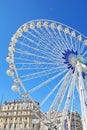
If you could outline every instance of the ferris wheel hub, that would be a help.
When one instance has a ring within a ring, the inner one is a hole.
[[[77,51],[75,51],[67,49],[68,50],[63,51],[65,52],[61,54],[63,54],[63,57],[62,58],[64,59],[64,63],[67,64],[67,68],[72,70],[73,74],[77,65],[79,69],[79,66],[81,66],[82,70],[82,75],[84,79],[87,74],[87,59],[85,58],[81,55],[79,55]]]
[[[76,52],[72,50],[65,50],[65,52],[61,54],[63,54],[63,57],[61,57],[65,60],[64,63],[67,64],[68,69],[71,69],[74,74],[76,63],[77,65],[77,56],[78,54],[76,50]]]
[[[69,61],[73,67],[75,67],[77,63],[77,59],[76,55],[72,54],[68,57]]]

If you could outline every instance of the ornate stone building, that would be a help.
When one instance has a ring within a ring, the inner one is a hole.
[[[76,112],[68,112],[66,116],[66,119],[64,121],[64,127],[65,129],[63,130],[83,130],[82,127],[82,123],[81,116]],[[57,125],[56,127],[55,125],[55,130],[61,130],[61,122],[62,118],[63,114],[62,116],[63,113],[62,112],[58,112],[57,116],[55,117],[57,122],[56,121]],[[50,129],[50,125],[51,125],[47,119],[45,119],[45,122],[49,129],[45,129],[48,130],[52,130]],[[50,119],[53,120],[55,113],[55,111],[52,111],[50,114]],[[47,113],[49,117],[49,112],[47,112]]]
[[[70,126],[70,130],[83,130],[82,127],[82,121],[81,116],[76,112],[74,112],[70,113],[69,111],[68,115],[68,119]]]
[[[0,106],[0,130],[38,130],[40,126],[39,125],[38,119],[35,116],[34,112],[37,112],[35,113],[39,114],[39,111],[37,109],[30,100],[25,101],[25,102],[22,100],[15,100],[12,102],[5,102],[3,106]],[[38,102],[37,105],[39,105]]]
[[[51,130],[50,127],[51,125],[48,120],[44,118],[44,116],[40,114],[40,112],[33,104],[30,100],[25,101],[23,100],[15,100],[12,102],[6,102],[1,106],[0,107],[0,130]],[[73,113],[68,112],[67,117],[64,123],[65,123],[65,130],[82,130],[82,126],[81,119],[80,115],[78,113],[72,112]],[[55,117],[57,118],[58,130],[61,130],[60,123],[61,125],[62,112],[59,112],[57,116]],[[51,114],[51,118],[50,119],[52,120],[54,116],[55,111],[54,110]],[[37,118],[37,115],[41,116],[42,120],[42,121]],[[39,103],[36,102],[36,103],[38,106],[39,108]],[[45,113],[48,114],[49,114],[49,112]],[[55,128],[56,130],[56,127]]]

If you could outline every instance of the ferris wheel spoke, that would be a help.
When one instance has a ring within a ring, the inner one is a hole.
[[[27,54],[30,55],[28,54],[32,55],[37,56],[39,57],[39,53],[38,55],[36,53],[32,54],[34,53],[30,53],[27,51],[25,51],[21,49],[15,48],[15,52],[18,53],[19,51],[22,55],[23,52],[23,54]],[[54,55],[50,56],[52,55],[42,55],[42,56],[47,58],[49,56],[53,58],[55,61],[56,59],[57,58],[52,56]],[[39,51],[38,50],[38,52],[39,52]],[[45,53],[45,52],[44,51],[44,53]],[[41,57],[41,56],[40,55],[40,57]]]
[[[20,71],[25,70],[31,70],[29,69],[34,70],[38,69],[37,70],[37,71],[44,70],[54,69],[55,67],[55,69],[58,68],[61,70],[68,68],[66,67],[68,66],[64,66],[63,64],[58,65],[54,64],[40,64],[42,65],[38,64],[37,65],[33,64],[20,64],[22,63],[18,64],[20,63],[16,64],[18,63],[15,64],[18,71],[19,69]],[[63,65],[62,67],[59,66]],[[59,71],[59,70],[58,69],[58,71]]]
[[[57,46],[62,49],[60,51],[62,50],[63,52],[66,48],[67,49],[64,43],[62,46],[61,41],[62,43],[60,36],[58,34],[56,29],[52,29],[52,33],[53,31],[52,35],[54,35],[56,42],[56,46]],[[63,47],[64,45],[64,49]],[[56,28],[57,28],[57,27],[56,26]]]
[[[77,73],[75,71],[72,78],[71,86],[69,88],[67,98],[65,105],[64,111],[66,111],[67,112],[69,107],[70,99],[73,91],[73,87],[74,88],[77,75]]]
[[[75,90],[76,86],[74,86],[73,92],[71,100],[71,106],[70,109],[72,113],[73,110],[74,103],[75,97]],[[71,118],[71,117],[70,116],[70,118]]]
[[[34,79],[40,77],[41,77],[55,73],[56,73],[60,72],[58,70],[59,68],[61,72],[62,71],[61,68],[57,67],[58,68],[48,69],[50,70],[41,71],[39,72],[26,75],[20,75],[20,78],[24,78],[22,80],[24,81]],[[62,67],[62,69],[63,69],[63,68]]]
[[[54,47],[52,48],[56,48],[57,46],[57,50],[60,52],[62,50],[62,46],[61,48],[57,43],[57,41],[56,43],[54,39],[53,41],[53,37],[49,34],[47,33],[47,29],[45,27],[45,30],[40,29],[41,33],[40,32],[36,30],[37,34],[38,32],[40,36],[41,34],[41,36],[46,38],[48,45]],[[42,34],[43,34],[43,35],[42,36]],[[51,49],[51,51],[52,51],[52,50]]]
[[[70,49],[71,51],[72,47],[70,44],[71,42],[69,38],[70,38],[70,34],[65,32],[64,33],[64,39],[66,40],[64,40],[67,45],[68,49]]]
[[[65,34],[67,43],[68,43],[70,49],[71,51],[73,47],[74,48],[73,44],[76,44],[74,43],[73,43],[72,39],[73,41],[73,37],[69,34]]]
[[[83,53],[84,58],[86,56],[87,59],[87,51]]]
[[[40,49],[44,50],[45,51],[45,48],[47,51],[46,53],[50,51],[50,53],[54,54],[54,51],[53,51],[55,47],[55,45],[52,45],[51,47],[49,43],[50,43],[50,41],[48,41],[45,39],[45,40],[41,39],[42,37],[41,37],[40,40],[38,40],[38,42],[36,42],[35,41],[33,42],[37,47],[40,47]],[[57,53],[59,53],[60,50],[59,50],[59,48],[57,49]],[[26,37],[26,36],[24,36],[28,40],[29,38]],[[40,43],[38,44],[38,43]],[[47,49],[46,48],[47,48]]]
[[[41,71],[46,70],[47,72],[48,68],[49,67],[40,67],[42,68],[36,67],[31,67],[33,68],[29,67],[23,68],[25,67],[17,68],[17,67],[15,68],[19,71],[20,71],[24,70],[22,71],[33,70],[39,71],[43,70]],[[64,65],[64,68],[59,69],[62,71],[64,69],[66,69]],[[50,67],[50,69],[53,69],[55,67]],[[58,72],[59,72],[59,71],[58,70]]]
[[[70,35],[69,37],[70,41],[69,39],[71,48],[72,50],[72,47],[74,52],[75,50],[73,40],[72,36]]]
[[[53,121],[54,120],[55,120],[59,111],[60,108],[62,104],[64,98],[67,90],[68,88],[68,86],[70,82],[71,77],[70,74],[71,76],[71,71],[69,71],[65,76],[65,78],[62,83],[58,91],[52,104],[49,111],[52,111],[54,107],[54,110],[56,105],[56,111],[54,117]]]
[[[75,51],[78,51],[78,46],[77,43],[78,43],[77,40],[76,41],[74,37],[73,40],[75,48]],[[78,52],[78,53],[79,53],[80,52]]]
[[[82,49],[82,45],[78,39],[77,46],[78,55],[79,54],[81,54]]]
[[[62,78],[61,79],[55,86],[52,90],[45,98],[41,103],[40,106],[42,106],[46,101],[54,92],[58,87],[59,89],[59,85],[62,83],[65,78],[64,77]],[[70,76],[70,75],[69,74],[69,76]]]
[[[82,42],[81,41],[82,38],[81,35],[79,35],[80,39],[77,39],[75,43],[77,50],[78,54],[82,54],[83,49],[84,51],[84,46]]]
[[[70,36],[70,41],[71,49],[72,47],[75,52],[75,46],[74,45],[73,38],[74,37]]]
[[[83,48],[85,48],[83,42],[82,44],[79,51],[81,52],[79,53],[84,55],[83,56],[85,55],[83,54],[85,49]]]
[[[26,62],[14,63],[17,65],[31,65],[35,64],[35,66],[37,62],[37,65],[50,65],[48,66],[53,65],[54,66],[55,65],[56,67],[57,63],[58,62],[52,63],[54,62],[47,62],[49,63],[43,62],[37,61],[39,62],[34,61],[30,63]]]
[[[47,80],[43,82],[37,86],[33,88],[30,90],[29,89],[29,93],[31,93],[41,88],[42,87],[43,87],[50,82],[51,82],[55,79],[61,75],[68,70],[65,70],[57,74],[51,78],[50,78]]]
[[[85,52],[86,53],[85,49],[86,51],[86,45],[85,47],[83,43],[82,45],[80,54],[83,54],[83,56],[85,56],[87,58],[87,56],[84,55]]]
[[[17,64],[17,61],[23,61],[24,63],[24,61],[28,62],[32,62],[32,60],[30,60],[26,57],[23,56],[25,55],[20,55],[18,59],[17,55],[15,58]]]
[[[41,65],[42,64],[42,65],[54,65],[57,66],[61,64],[62,66],[64,62],[64,60],[61,60],[61,59],[56,59],[56,60],[55,59],[52,59],[50,62],[49,60],[46,61],[46,60],[42,61],[42,60],[40,60],[40,58],[37,60],[32,59],[32,60],[28,60],[28,59],[26,59],[26,56],[24,60],[23,57],[17,58],[16,56],[15,59],[18,59],[19,60],[20,59],[21,62],[16,62],[16,64],[23,65],[26,64],[29,65],[29,64],[37,64],[37,65]],[[61,63],[60,64],[57,63],[61,60]],[[26,61],[31,61],[31,63]],[[58,58],[58,57],[57,58]],[[45,59],[45,58],[44,58]],[[48,61],[48,62],[47,62]],[[65,65],[66,66],[66,65]]]
[[[38,32],[37,30],[35,30],[38,34],[39,36],[40,34],[43,39],[47,39],[45,40],[47,41],[49,46],[51,46],[52,44],[53,48],[57,47],[60,52],[60,48],[56,46],[56,42],[53,40],[53,36],[49,35],[49,33],[48,33],[46,28],[45,27],[43,31],[41,27]]]
[[[55,56],[59,54],[59,53],[55,51],[54,50],[54,54],[52,50],[52,52],[48,51],[50,50],[46,51],[48,49],[45,48],[44,50],[42,45],[42,48],[36,48],[28,45],[24,43],[19,41],[19,44],[22,46],[26,47],[30,49],[32,49],[32,51],[34,51],[38,53],[38,52],[46,56],[48,56],[57,57]]]
[[[64,80],[63,83],[62,83],[60,88],[57,94],[53,103],[51,107],[54,107],[56,105],[56,101],[58,104],[56,113],[57,112],[58,112],[60,107],[62,104],[63,98],[64,100],[65,94],[67,89],[71,78],[70,73],[71,75],[71,71],[69,71],[66,75]]]
[[[55,98],[51,106],[50,106],[49,111],[53,111],[55,108],[56,105],[57,105],[61,98],[61,96],[63,96],[63,93],[64,93],[64,89],[66,89],[67,86],[66,83],[69,83],[67,81],[68,78],[71,78],[69,77],[71,73],[71,71],[67,72],[65,76],[65,78],[62,78],[61,82],[60,81],[58,86],[60,85],[61,87],[59,87],[58,91],[55,97]],[[61,84],[61,83],[63,83]],[[62,95],[60,96],[60,95]],[[65,87],[64,87],[65,86]]]
[[[79,48],[79,44],[78,40],[75,40],[74,38],[75,46],[75,50],[78,51],[78,53],[79,55],[79,50],[78,50]]]
[[[54,68],[55,67],[56,68],[61,65],[63,66],[58,68],[63,68],[63,69],[67,67],[66,64],[64,67],[63,63],[57,64],[59,60],[54,63],[52,62],[45,63],[47,62],[41,62],[37,61],[39,62],[33,61],[30,62],[32,63],[25,62],[15,62],[15,66],[16,65],[18,70],[28,69],[27,68],[29,69],[30,67],[31,69],[35,68],[39,68],[39,69],[44,67],[45,69],[48,68],[46,69],[50,68]],[[23,61],[23,60],[21,57],[20,60],[22,60]],[[18,60],[19,60],[20,59],[18,59]]]
[[[21,54],[20,53],[19,59],[16,55],[15,60],[30,62],[35,62],[33,63],[37,62],[36,63],[39,61],[33,59],[29,59],[28,60],[29,56],[25,56]],[[64,60],[60,58],[59,57],[59,56],[56,57],[59,59],[55,59],[53,60],[49,59],[46,61],[51,62],[59,63],[57,62],[61,60],[61,64],[60,62],[61,66],[64,62]],[[43,61],[41,59],[38,60]],[[19,54],[19,53],[18,52],[18,54]]]
[[[25,55],[32,56],[38,58],[40,58],[44,60],[45,58],[45,60],[49,60],[49,57],[38,55],[40,54],[36,55],[38,54],[34,54],[30,52],[21,50],[22,49],[18,49],[16,48],[15,52],[21,55],[24,54]],[[51,56],[51,60],[55,60],[54,61],[57,59],[52,57]]]
[[[44,43],[43,45],[43,48],[44,48],[45,43],[48,43],[46,44],[48,46],[49,49],[51,47],[51,52],[55,48],[55,45],[54,42],[52,42],[52,39],[49,38],[49,37],[48,38],[46,32],[45,33],[41,32],[41,29],[39,31],[35,29],[34,31],[35,31],[35,33],[38,35],[39,39],[38,41],[41,41],[41,43],[40,46],[42,46],[42,43]],[[60,52],[59,47],[58,48],[57,50],[59,50]],[[40,33],[41,32],[41,33]],[[32,34],[31,35],[32,35]],[[37,44],[37,43],[36,43]]]
[[[71,125],[73,111],[74,107],[74,105],[75,97],[77,99],[79,97],[76,97],[75,96],[75,88],[74,86],[73,93],[71,99],[71,103],[70,112],[71,110],[70,117],[70,123]],[[70,125],[69,128],[70,130]],[[76,117],[75,116],[75,118],[76,118]]]
[[[83,56],[86,56],[87,58],[86,54],[87,56],[87,52],[85,52],[84,51]]]
[[[61,126],[62,126],[61,130],[64,130],[64,121],[66,118],[70,104],[71,99],[73,92],[73,90],[74,88],[77,75],[76,70],[75,71],[72,78],[71,84],[69,88],[66,100],[64,108],[62,117],[61,122]]]
[[[59,40],[57,41],[57,38],[56,39],[53,32],[53,35],[52,35],[52,33],[51,33],[48,28],[45,28],[48,33],[48,38],[50,35],[52,38],[51,40],[53,40],[53,43],[55,43],[57,48],[57,47],[61,49],[60,51],[62,50],[63,51],[64,48],[63,48],[63,46],[61,46],[62,45],[61,42]],[[66,46],[64,46],[66,48]],[[58,43],[60,43],[58,44]],[[53,36],[54,36],[54,37]],[[59,44],[60,44],[60,45]]]
[[[23,65],[23,66],[20,67],[16,66],[16,69],[19,71],[25,70],[23,71],[31,70],[35,70],[40,72],[41,71],[45,70],[46,71],[50,69],[54,69],[55,68],[56,69],[57,68],[61,70],[57,70],[58,72],[63,70],[67,68],[66,66],[60,67],[56,66],[58,67],[49,67],[51,66],[47,67],[49,66],[43,67],[45,66],[41,67],[38,67],[40,66],[34,67],[35,66],[31,67],[28,67]]]
[[[67,49],[70,49],[68,44],[67,43],[66,39],[64,37],[64,32],[60,31],[59,30],[59,35],[63,45],[66,46]]]
[[[68,44],[67,45],[67,47],[70,51],[72,48],[72,46],[70,44],[71,41],[69,40],[70,34],[64,33],[64,43]]]
[[[55,71],[59,72],[65,69],[65,66],[59,66],[57,67],[51,67],[53,68],[48,67],[48,69],[44,69],[43,71],[42,68],[40,72],[40,70],[34,73],[26,75],[22,75],[21,77],[25,77],[31,75],[35,75],[40,73],[40,74],[45,72],[46,73],[48,74],[50,72]],[[17,69],[18,69],[18,68],[17,67]]]
[[[76,52],[78,48],[77,47],[77,39],[76,42],[74,38],[74,41],[73,41],[75,45],[75,50]]]

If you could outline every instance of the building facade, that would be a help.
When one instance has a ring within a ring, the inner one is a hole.
[[[52,128],[55,128],[55,130],[61,130],[62,122],[61,124],[62,119],[63,119],[63,125],[65,129],[63,130],[83,130],[82,125],[82,120],[80,115],[76,112],[69,112],[65,115],[65,118],[66,119],[61,118],[64,117],[63,114],[63,112],[58,112],[55,118],[55,119],[54,118],[54,116],[56,111],[52,111],[51,113],[50,111],[50,115],[49,114],[49,112],[45,113],[48,114],[48,116],[50,116],[50,120],[52,120],[52,122],[53,122],[53,118],[55,120],[55,121],[54,122],[56,122],[57,126],[55,126]],[[49,129],[45,129],[47,130],[51,130],[50,127],[51,126],[52,127],[52,124],[50,124],[50,123],[46,118],[45,120],[45,125],[48,126]]]
[[[0,130],[39,130],[39,126],[40,128],[38,120],[35,116],[34,112],[36,112],[38,115],[39,113],[38,109],[33,105],[33,103],[29,100],[25,101],[21,100],[17,101],[19,100],[15,100],[12,102],[5,102],[3,106],[0,106]],[[39,105],[38,102],[37,105]]]
[[[76,112],[74,112],[70,113],[69,111],[68,115],[68,119],[70,126],[69,125],[70,129],[71,130],[83,130],[82,125],[82,121],[81,116]]]
[[[37,108],[33,105],[32,101],[28,100],[24,101],[25,100],[15,100],[12,102],[5,102],[4,105],[0,106],[0,130],[53,130],[49,128],[51,127],[52,129],[52,124],[45,118],[44,117]],[[65,130],[82,130],[82,125],[81,118],[79,114],[75,112],[68,112],[67,117],[66,115],[66,120],[64,120],[64,124]],[[55,129],[56,130],[56,128],[58,128],[57,130],[61,130],[61,124],[62,116],[62,112],[58,112],[58,115],[56,116],[57,126],[55,126]],[[50,120],[53,120],[54,114],[55,116],[55,111],[54,111],[50,113]],[[39,120],[37,116],[41,117],[42,120]],[[39,108],[39,104],[37,101],[36,103]],[[49,114],[49,112],[48,112],[44,114]],[[54,126],[53,129],[54,130]]]

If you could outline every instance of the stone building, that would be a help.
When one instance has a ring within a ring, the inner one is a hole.
[[[77,112],[68,112],[66,116],[65,115],[64,126],[65,130],[83,130],[82,126],[82,122],[81,117]],[[52,128],[55,128],[55,130],[61,130],[61,122],[63,115],[63,113],[62,112],[58,112],[55,118],[56,118],[54,122],[56,121],[57,126],[55,126]],[[51,125],[50,122],[46,119],[44,119],[46,127],[47,126],[49,127],[45,129],[47,130],[51,130],[50,127],[51,126],[52,127],[52,123]],[[50,119],[50,120],[54,121],[53,120],[55,113],[55,111],[51,111],[53,112],[50,112],[50,115],[49,114],[49,112],[45,113],[48,114],[49,117],[50,116]]]
[[[52,129],[52,124],[45,118],[44,117],[37,108],[33,105],[32,101],[28,100],[24,101],[25,100],[15,100],[12,102],[6,102],[1,106],[0,107],[0,130],[51,130],[50,127],[50,125]],[[75,112],[68,112],[68,115],[67,113],[66,119],[64,123],[65,123],[65,130],[82,130],[82,125],[81,118],[79,114]],[[57,130],[61,130],[61,126],[62,112],[58,112],[58,115],[56,116],[57,126],[58,129]],[[56,111],[54,111],[50,113],[51,117],[50,115],[50,120],[54,120],[53,119],[55,112]],[[37,116],[40,116],[42,120],[39,120]],[[37,101],[36,103],[39,108],[39,104]],[[49,112],[48,112],[44,114],[49,114]],[[53,125],[53,129],[54,130],[54,126]],[[55,130],[56,130],[56,127],[55,125]]]
[[[3,106],[0,106],[0,130],[38,130],[40,126],[39,127],[39,122],[37,118],[34,113],[40,114],[39,113],[38,109],[33,105],[33,103],[29,100],[25,101],[21,100],[15,100],[12,102],[5,102]],[[38,102],[37,105],[39,105]]]
[[[82,127],[82,121],[81,116],[76,112],[74,112],[70,113],[69,111],[68,115],[68,119],[70,126],[70,130],[83,130]]]

